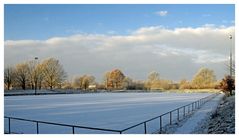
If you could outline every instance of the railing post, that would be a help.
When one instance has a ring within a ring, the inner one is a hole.
[[[75,134],[74,126],[72,126],[72,134]]]
[[[190,105],[188,105],[188,115],[190,112]]]
[[[11,130],[10,121],[10,117],[8,118],[9,130],[9,134],[11,134]]]
[[[193,110],[193,102],[192,104],[192,112]]]
[[[40,123],[36,122],[37,126],[37,134],[39,134],[39,124]]]
[[[145,121],[144,123],[144,128],[145,134],[147,134],[146,123]]]
[[[184,115],[185,118],[185,105],[183,109]]]
[[[178,115],[177,118],[179,122],[179,109],[178,107],[177,112]]]
[[[170,125],[172,125],[172,112],[170,110]]]
[[[160,134],[162,131],[162,116],[160,116]]]

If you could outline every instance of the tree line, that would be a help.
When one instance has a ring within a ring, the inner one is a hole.
[[[160,78],[160,74],[157,72],[153,71],[148,74],[148,78],[144,81],[140,81],[134,80],[128,76],[125,75],[121,70],[117,69],[112,70],[105,73],[103,78],[103,82],[101,83],[97,83],[94,76],[90,75],[76,76],[74,80],[71,82],[69,81],[65,82],[63,87],[61,88],[70,89],[80,89],[87,90],[90,85],[96,85],[97,89],[116,90],[123,90],[121,89],[128,90],[159,90],[180,89],[214,89],[219,83],[220,82],[216,81],[216,77],[213,70],[212,70],[205,68],[201,68],[195,75],[192,81],[189,81],[185,79],[182,80],[178,83],[176,83],[171,80],[162,79]]]
[[[38,62],[37,60],[33,60],[21,63],[18,64],[13,67],[8,67],[4,69],[4,79],[5,89],[9,90],[12,89],[18,89],[20,88],[24,90],[29,89],[40,89],[44,88],[51,89],[56,88],[56,87],[61,85],[66,78],[67,77],[62,65],[59,62],[59,60],[52,58],[48,58],[50,59],[46,59],[39,63]]]
[[[106,72],[103,77],[103,82],[99,83],[95,81],[95,77],[91,75],[75,76],[75,78],[71,81],[68,80],[64,82],[62,88],[65,89],[74,89],[87,90],[91,89],[90,86],[96,86],[92,88],[98,89],[111,90],[120,90],[124,89],[127,90],[132,89],[136,90],[144,89],[144,83],[141,81],[135,81],[129,77],[125,76],[122,71],[118,69],[114,69],[114,70]]]
[[[117,90],[158,90],[181,89],[210,89],[219,88],[227,89],[231,92],[233,88],[234,84],[234,78],[226,76],[221,80],[217,82],[214,71],[210,69],[206,68],[200,68],[191,81],[184,79],[177,83],[171,80],[161,79],[158,72],[153,71],[148,74],[147,80],[141,81],[134,80],[128,76],[125,75],[121,70],[117,69],[112,70],[105,73],[103,78],[103,82],[99,83],[95,81],[95,77],[91,75],[86,74],[81,76],[77,76],[71,81],[67,80],[67,75],[59,61],[59,60],[52,58],[48,58],[39,63],[35,60],[30,61],[17,64],[13,67],[8,67],[4,69],[4,79],[5,89],[9,90],[12,89],[42,89],[42,88],[49,89],[59,88],[64,89],[73,89],[88,90],[92,88],[94,89]]]

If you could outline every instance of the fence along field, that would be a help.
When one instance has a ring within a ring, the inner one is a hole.
[[[192,113],[192,111],[197,109],[205,102],[214,96],[206,93],[196,94],[154,93],[147,93],[135,94],[137,93],[121,94],[97,94],[70,96],[65,99],[65,108],[69,108],[69,104],[71,107],[78,97],[80,102],[75,104],[81,107],[77,109],[80,110],[85,106],[90,109],[87,114],[93,114],[93,115],[82,118],[85,110],[81,113],[79,112],[76,114],[80,114],[80,117],[75,116],[75,118],[70,119],[65,116],[63,110],[61,115],[57,115],[55,120],[47,115],[53,113],[57,109],[59,110],[64,104],[56,104],[57,108],[52,106],[51,111],[41,104],[39,106],[39,101],[49,101],[46,95],[34,97],[30,96],[25,96],[23,99],[15,97],[10,97],[5,99],[5,132],[8,133],[10,128],[11,133],[58,133],[56,134],[64,133],[97,133],[101,134],[106,133],[152,133],[158,130],[162,130],[165,125],[173,123]],[[56,103],[59,101],[51,99],[62,99],[67,95],[50,95],[51,103]],[[38,105],[38,111],[36,110],[35,118],[33,114],[27,114],[26,110],[31,111]],[[10,119],[6,117],[9,116],[30,119],[28,120]],[[32,108],[27,108],[24,104],[33,102],[35,97],[35,103],[33,103]],[[22,106],[18,104],[15,100],[19,101],[28,100],[28,102],[22,103]],[[93,98],[94,102],[91,105],[89,100]],[[9,105],[8,101],[16,102],[10,105]],[[101,118],[109,114],[111,115],[107,118]],[[99,110],[106,107],[105,111],[101,111]],[[117,116],[118,112],[125,113]],[[58,123],[60,124],[50,124],[47,122]],[[94,113],[99,116],[101,117],[95,117]],[[107,103],[114,106],[107,106]],[[175,97],[172,99],[170,101],[170,97]],[[38,115],[36,114],[42,112],[42,114]],[[123,99],[118,101],[117,98]],[[10,109],[7,107],[15,107]],[[152,110],[148,110],[153,106]],[[21,110],[25,108],[25,112]],[[117,107],[117,111],[113,109]],[[94,124],[92,120],[96,121]],[[9,126],[9,119],[10,121],[10,127]],[[131,107],[128,109],[125,107]],[[90,108],[94,108],[91,111]],[[18,108],[18,111],[14,110]],[[146,104],[147,106],[142,106]],[[44,122],[37,122],[42,121]]]

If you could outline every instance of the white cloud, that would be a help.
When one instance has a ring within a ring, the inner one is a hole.
[[[168,29],[161,26],[142,27],[134,31],[128,35],[79,34],[66,37],[58,37],[50,38],[47,40],[9,40],[5,41],[5,65],[10,65],[15,64],[24,60],[30,60],[37,56],[41,59],[49,57],[54,57],[59,59],[70,76],[77,74],[91,74],[96,76],[100,80],[105,72],[114,68],[121,68],[125,74],[137,79],[145,79],[148,73],[153,70],[160,72],[164,78],[177,80],[183,78],[190,78],[202,66],[206,66],[214,69],[218,76],[221,77],[225,74],[225,63],[227,63],[230,41],[228,38],[228,34],[235,34],[235,27],[219,27],[207,25],[198,28],[182,28]]]
[[[216,25],[214,24],[206,24],[204,25],[203,26],[203,27],[210,28],[216,27]]]
[[[133,32],[131,33],[136,34],[145,34],[145,35],[149,34],[153,32],[154,33],[156,33],[157,30],[159,32],[165,29],[165,27],[163,26],[150,26],[148,27],[144,27],[140,28]]]
[[[161,16],[166,16],[168,13],[168,11],[158,11],[154,13],[158,15]]]

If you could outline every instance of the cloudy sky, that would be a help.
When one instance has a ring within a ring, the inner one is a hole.
[[[160,73],[161,78],[165,79],[169,79],[177,81],[184,78],[191,79],[200,67],[206,67],[214,70],[219,80],[228,72],[227,68],[230,46],[234,45],[234,38],[231,42],[228,36],[231,34],[234,37],[235,30],[234,25],[234,5],[184,5],[180,4],[170,5],[158,5],[5,5],[4,34],[4,62],[5,66],[11,66],[23,61],[31,60],[37,57],[41,60],[51,57],[59,59],[67,73],[70,79],[76,75],[90,74],[95,76],[99,82],[102,80],[103,74],[107,71],[117,68],[121,69],[125,75],[137,80],[142,80],[146,79],[149,72],[156,71]]]

